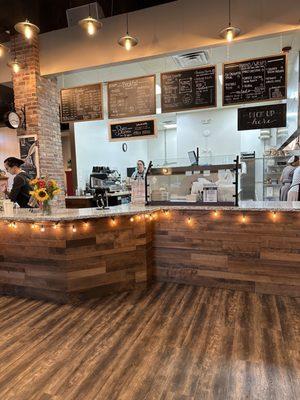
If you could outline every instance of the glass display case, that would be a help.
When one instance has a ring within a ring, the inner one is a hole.
[[[151,161],[146,174],[145,188],[146,204],[151,205],[227,205],[238,205],[239,183],[239,171],[241,166],[238,155],[232,164],[206,165],[196,165],[172,167],[174,166],[153,167]]]

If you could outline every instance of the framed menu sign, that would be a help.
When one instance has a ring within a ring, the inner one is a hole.
[[[108,87],[108,117],[111,119],[156,114],[156,100],[155,89],[156,79],[154,74],[150,76],[147,76],[108,82],[107,89]]]
[[[247,107],[238,109],[238,130],[249,130],[256,129],[271,128],[286,127],[286,104],[271,104],[273,105],[251,107]]]
[[[125,141],[136,139],[152,138],[156,136],[157,131],[156,124],[156,119],[146,119],[144,120],[140,120],[124,122],[112,123],[109,126],[109,141],[116,141],[120,140]]]
[[[96,120],[103,119],[102,96],[102,84],[100,83],[88,85],[75,87],[66,89],[62,89],[60,93],[61,101],[61,122],[64,123],[68,122],[85,121]]]
[[[180,70],[161,74],[161,86],[162,92],[161,96],[162,100],[162,113],[194,109],[212,107],[216,106],[216,66],[208,66],[205,67],[186,70]]]
[[[245,103],[281,99],[286,98],[286,57],[283,53],[282,55],[254,59],[224,64],[223,67],[223,106]]]

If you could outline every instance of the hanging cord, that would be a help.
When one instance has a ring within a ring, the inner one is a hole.
[[[111,3],[111,16],[115,15],[114,14],[114,0],[112,0]]]
[[[127,36],[129,34],[128,31],[129,33],[128,24],[128,12],[126,15],[126,22],[127,32]]]
[[[229,0],[228,4],[229,6],[229,14],[228,12],[229,16],[229,26],[231,26],[231,0]]]

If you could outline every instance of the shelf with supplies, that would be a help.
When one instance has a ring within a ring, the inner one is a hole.
[[[209,205],[238,206],[239,182],[239,172],[241,166],[238,155],[232,164],[202,165],[195,165],[175,167],[165,166],[157,168],[152,166],[152,162],[149,163],[145,179],[145,196],[147,205],[197,205],[202,206]]]
[[[265,156],[263,159],[263,200],[273,200],[271,201],[279,200],[280,190],[281,185],[280,180],[281,175],[284,168],[287,164],[287,162],[291,155],[285,156],[281,155],[279,156],[273,155],[275,156]]]

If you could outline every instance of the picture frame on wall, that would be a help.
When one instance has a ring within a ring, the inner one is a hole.
[[[39,175],[39,160],[38,141],[36,135],[23,135],[18,137],[19,143],[20,158],[24,161],[22,168],[28,175],[32,179]]]

